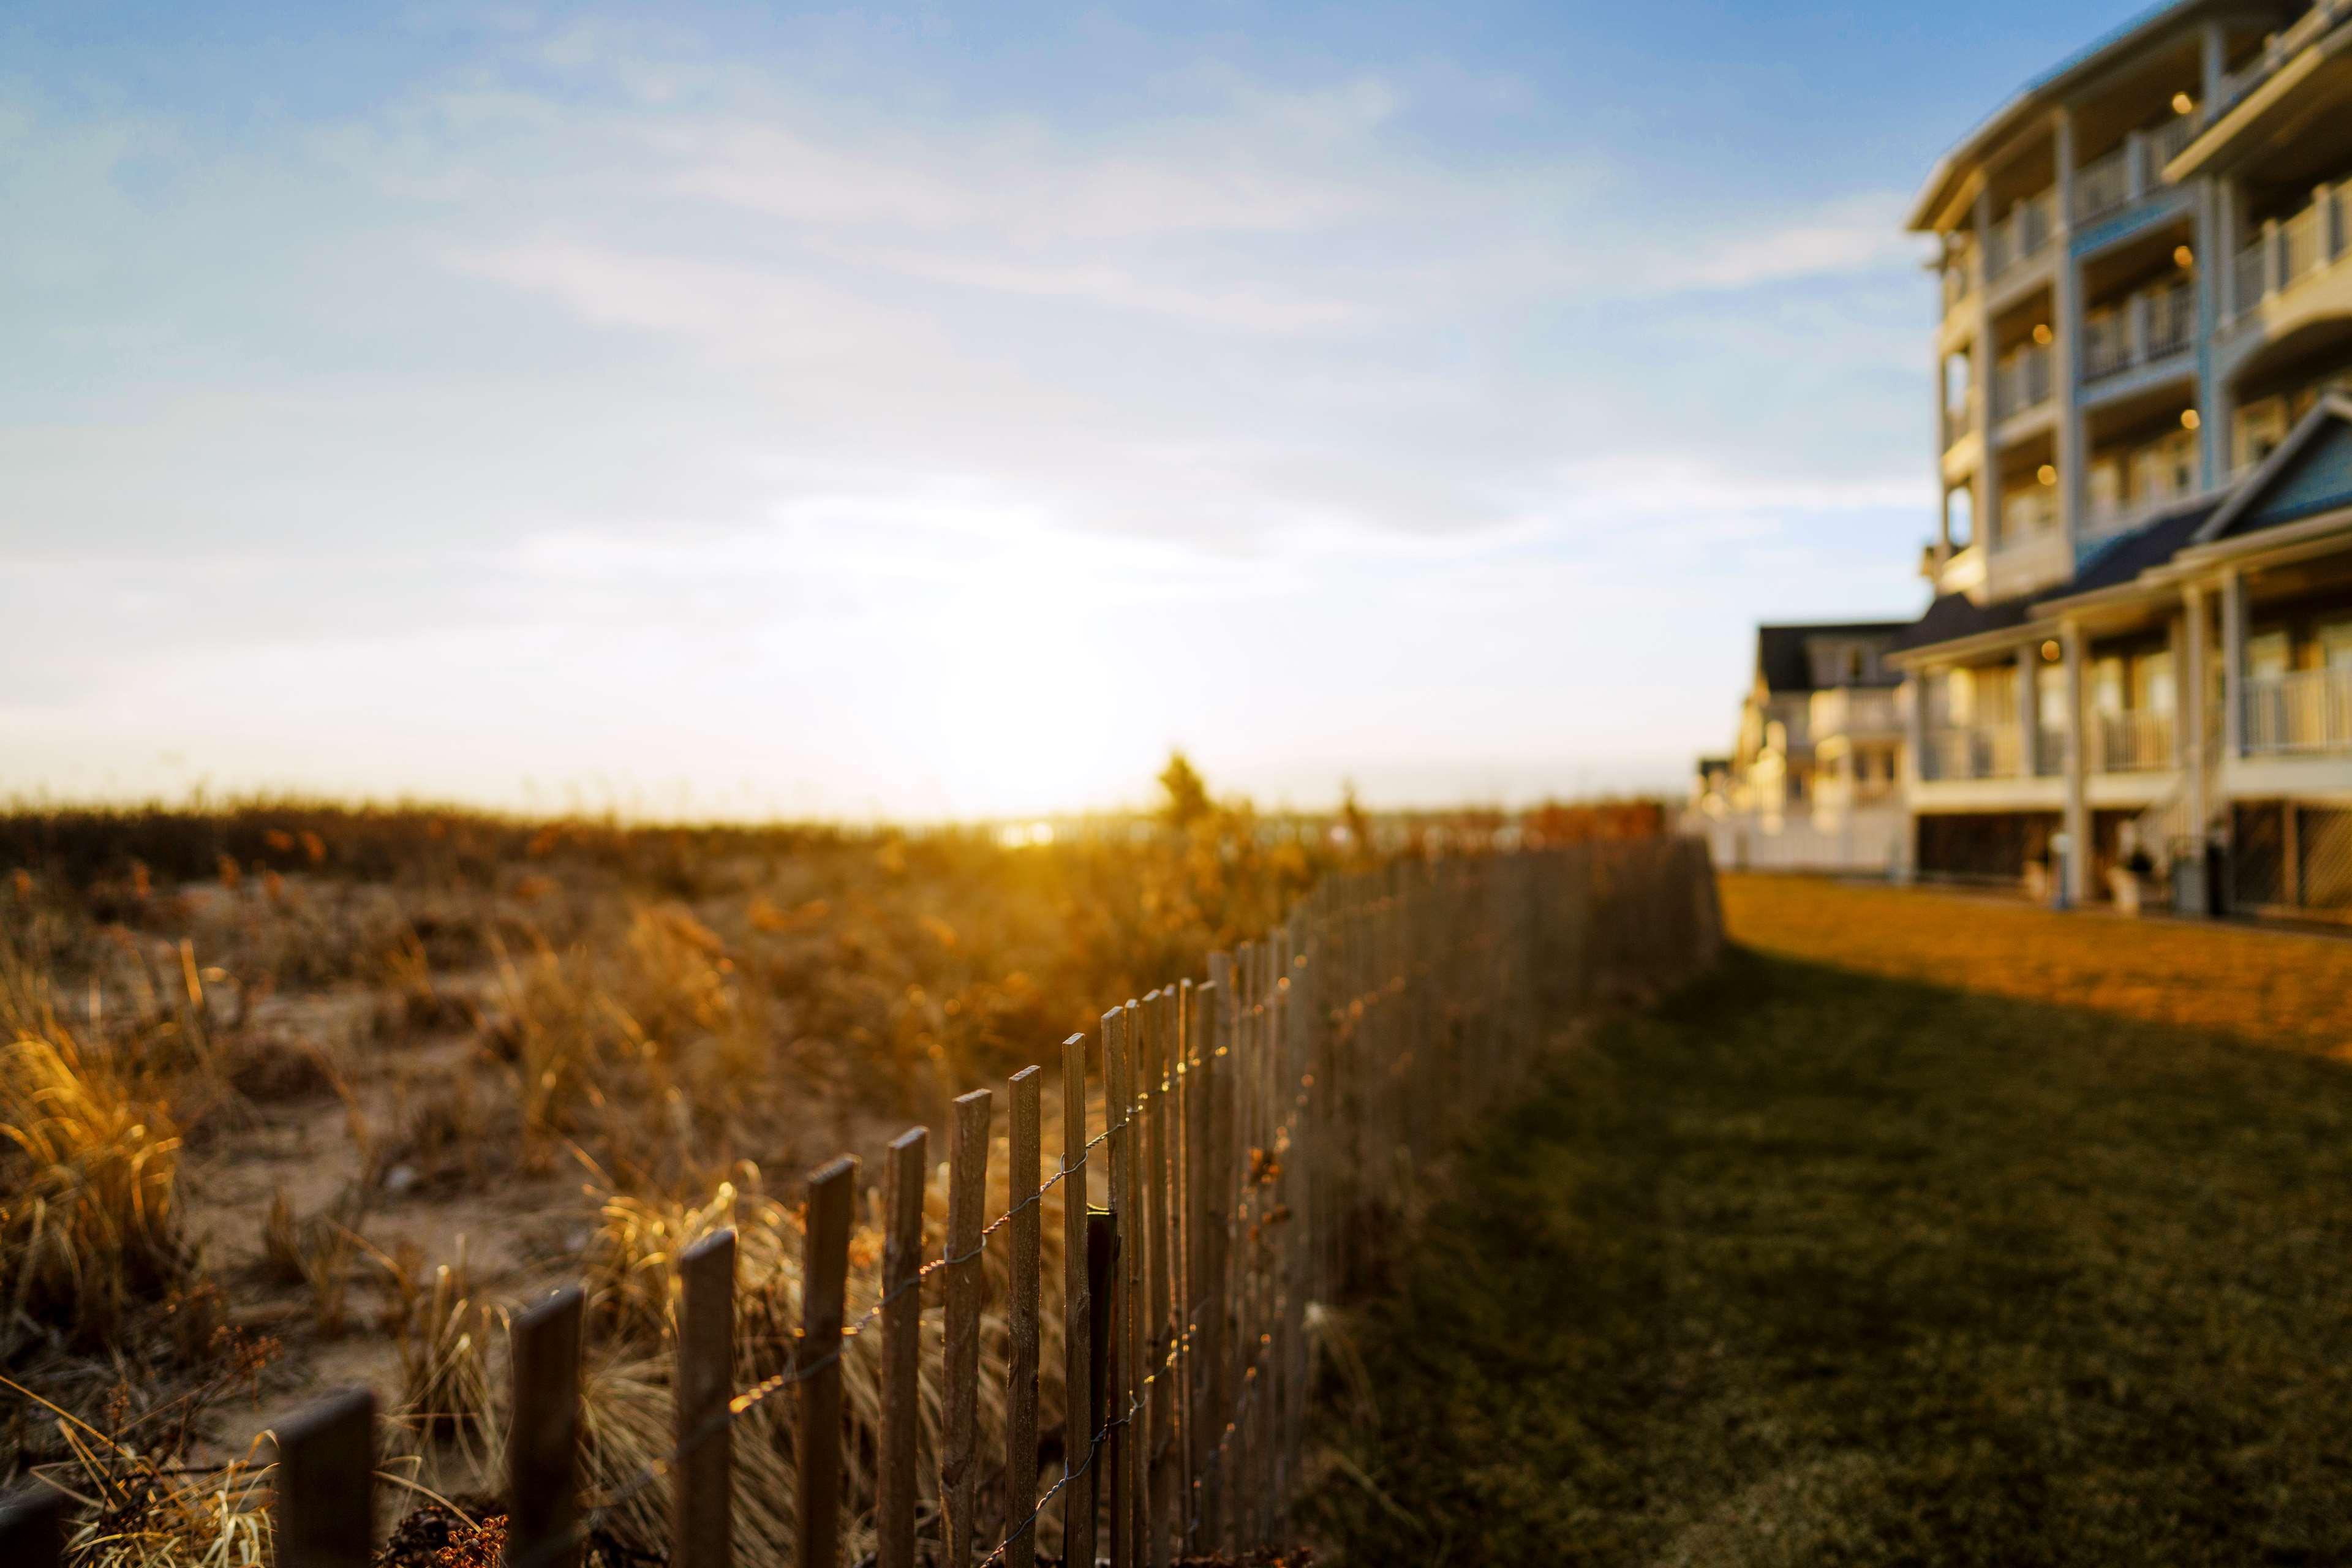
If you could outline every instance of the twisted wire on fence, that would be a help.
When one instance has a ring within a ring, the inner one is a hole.
[[[698,1525],[688,1520],[688,1468],[756,1409],[838,1367],[850,1346],[896,1307],[934,1275],[979,1264],[993,1239],[1066,1182],[1063,1322],[1066,1354],[1062,1472],[1040,1496],[1008,1455],[1003,1525],[981,1568],[1032,1561],[1038,1522],[1065,1502],[1065,1551],[1090,1552],[1107,1469],[1113,1568],[1165,1564],[1172,1539],[1196,1550],[1279,1545],[1310,1390],[1307,1313],[1377,1259],[1415,1173],[1449,1135],[1514,1089],[1539,1054],[1545,1003],[1582,1005],[1602,977],[1654,983],[1704,965],[1720,941],[1710,875],[1696,846],[1658,841],[1418,865],[1326,880],[1266,939],[1211,958],[1211,980],[1163,988],[1104,1016],[1102,1129],[1084,1142],[1086,1090],[1065,1082],[1064,1149],[1051,1172],[958,1246],[954,1206],[942,1254],[889,1279],[869,1307],[815,1350],[811,1278],[803,1276],[803,1330],[792,1366],[727,1394],[666,1452],[577,1507],[579,1293],[569,1292],[569,1380],[528,1391],[519,1352],[512,1425],[554,1444],[555,1469],[530,1473],[509,1447],[509,1568],[565,1568],[651,1486],[679,1479],[678,1568],[726,1568],[730,1482],[723,1456]],[[365,1561],[373,1406],[364,1399],[280,1429],[279,1568],[355,1568]],[[947,1435],[967,1468],[977,1444],[972,1400],[980,1278],[950,1275],[950,1331],[966,1337]],[[1069,1255],[1095,1151],[1108,1144],[1113,1255],[1100,1292],[1082,1284],[1090,1259]],[[837,1510],[841,1431],[795,1445],[805,1546],[811,1508]],[[915,1493],[904,1470],[876,1504],[883,1568],[911,1564]],[[916,1391],[903,1360],[882,1412],[884,1445],[912,1466]],[[1042,1290],[1023,1295],[1029,1386],[1013,1388],[1034,1439]],[[940,1561],[962,1568],[972,1561],[971,1479],[964,1478]],[[1016,1077],[1014,1149],[1039,1157],[1034,1068]],[[978,1095],[979,1170],[960,1145],[950,1173],[975,1204],[986,1180],[986,1096]],[[837,1247],[825,1315],[839,1322],[846,1219],[825,1245]],[[1075,1038],[1065,1052],[1084,1075],[1086,1043]],[[1106,1415],[1078,1447],[1097,1394]],[[688,1335],[680,1312],[680,1415]],[[564,1493],[532,1496],[531,1475]]]

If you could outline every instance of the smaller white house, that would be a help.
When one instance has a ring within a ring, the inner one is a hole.
[[[1901,752],[1906,725],[1898,708],[1899,674],[1884,662],[1893,639],[1908,622],[1759,626],[1755,668],[1730,755],[1702,761],[1688,818],[1691,830],[1706,837],[1717,865],[1731,868],[1886,872],[1899,868],[1909,838],[1901,790]]]

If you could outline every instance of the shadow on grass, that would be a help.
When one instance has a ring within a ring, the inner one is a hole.
[[[1622,1021],[1559,1068],[1547,1090],[1460,1162],[1457,1188],[1391,1293],[1355,1312],[1355,1340],[1371,1367],[1377,1417],[1324,1428],[1341,1455],[1313,1500],[1316,1526],[1355,1563],[2317,1563],[2352,1561],[2352,1068],[2113,1015],[1937,989],[1736,949],[1715,975],[1644,1016]]]

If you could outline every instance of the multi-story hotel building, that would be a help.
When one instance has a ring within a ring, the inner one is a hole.
[[[1938,320],[1931,343],[1940,514],[1921,563],[1934,593],[1925,616],[1893,637],[1885,659],[1901,679],[1902,795],[1910,827],[1892,863],[1924,875],[2011,877],[2045,861],[2078,898],[2103,896],[2111,871],[2147,857],[2190,906],[2303,910],[2352,908],[2352,0],[2178,0],[2032,83],[1970,134],[1931,172],[1909,222],[1936,243]],[[2076,852],[2048,856],[2056,834]]]

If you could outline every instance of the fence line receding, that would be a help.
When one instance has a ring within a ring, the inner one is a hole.
[[[515,1317],[506,1462],[506,1568],[573,1568],[625,1504],[666,1488],[671,1500],[667,1557],[678,1568],[733,1568],[737,1432],[747,1412],[790,1394],[798,1568],[837,1568],[854,1524],[867,1526],[878,1568],[1033,1568],[1050,1529],[1066,1562],[1164,1568],[1178,1557],[1286,1544],[1314,1373],[1308,1307],[1343,1297],[1389,1250],[1421,1165],[1522,1087],[1553,1030],[1610,984],[1654,987],[1704,968],[1721,943],[1710,868],[1695,841],[1650,839],[1427,861],[1327,878],[1272,931],[1209,958],[1205,978],[1172,982],[1105,1014],[1097,1034],[1064,1045],[1060,1150],[1041,1147],[1041,1069],[1026,1068],[1006,1085],[1007,1140],[993,1145],[989,1090],[959,1099],[947,1147],[948,1217],[940,1255],[929,1256],[923,1226],[928,1133],[912,1129],[889,1145],[876,1299],[855,1323],[845,1314],[859,1165],[844,1156],[807,1178],[799,1331],[785,1372],[736,1387],[736,1237],[719,1229],[677,1254],[674,1448],[617,1485],[583,1496],[582,1292],[568,1287]],[[374,1509],[376,1405],[362,1393],[327,1398],[277,1432],[276,1540],[278,1568],[367,1568]],[[15,1568],[56,1568],[66,1552],[62,1493],[0,1500],[0,1558]],[[882,1340],[879,1438],[852,1465],[841,1371],[845,1349],[869,1331]],[[989,1312],[1003,1343],[1001,1447],[982,1444],[981,1339]],[[1041,1349],[1056,1323],[1064,1355],[1062,1422],[1041,1425]],[[1058,1289],[1040,1243],[1053,1198],[1064,1226]],[[1005,1152],[1004,1209],[982,1224],[992,1148]],[[992,1293],[983,1257],[1003,1252],[1003,1286]],[[871,1497],[851,1498],[851,1480],[871,1472]]]

